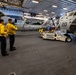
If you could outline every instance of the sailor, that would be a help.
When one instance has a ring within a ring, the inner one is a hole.
[[[7,42],[6,44],[7,31],[5,30],[4,21],[5,20],[0,19],[0,36],[1,48],[1,52],[2,56],[6,56],[9,55],[6,50],[6,46]]]
[[[42,33],[43,32],[43,28],[41,26],[39,29],[39,33]]]
[[[7,27],[7,30],[9,37],[10,49],[10,51],[12,51],[16,50],[16,47],[14,47],[15,38],[16,30],[18,29],[17,26],[16,27],[13,23],[12,25],[12,19],[9,19],[6,27]]]

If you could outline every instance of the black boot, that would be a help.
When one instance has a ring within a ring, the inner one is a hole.
[[[15,51],[16,49],[16,47],[12,47],[14,48],[10,48],[10,51]]]
[[[8,56],[9,54],[7,52],[6,54],[2,54],[2,56]]]

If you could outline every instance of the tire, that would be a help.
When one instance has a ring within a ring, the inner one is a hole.
[[[66,40],[66,42],[71,42],[72,40],[72,38],[71,37],[67,37]]]
[[[45,40],[45,39],[42,35],[42,39]]]

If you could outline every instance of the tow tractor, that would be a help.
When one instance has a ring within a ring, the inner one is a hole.
[[[57,40],[67,42],[71,42],[72,40],[72,39],[69,34],[66,34],[60,30],[52,30],[50,31],[46,31],[40,32],[40,36],[44,39]]]

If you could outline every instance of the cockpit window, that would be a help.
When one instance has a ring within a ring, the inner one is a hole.
[[[76,12],[73,14],[76,15]]]
[[[26,19],[25,23],[27,24],[34,25],[42,25],[43,24],[43,20],[31,19]]]
[[[72,16],[73,14],[74,13],[70,13],[69,16]]]

